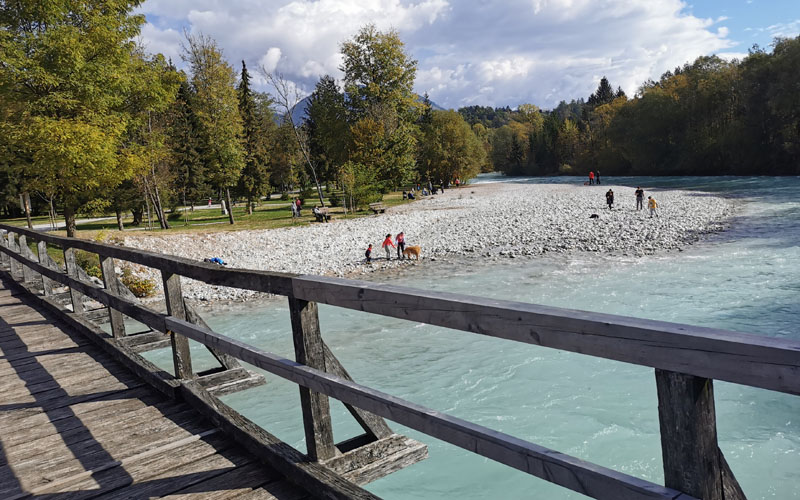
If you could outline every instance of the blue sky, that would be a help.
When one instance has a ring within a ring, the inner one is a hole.
[[[311,91],[318,78],[326,73],[341,79],[339,45],[370,21],[383,30],[397,29],[409,55],[419,61],[415,91],[429,94],[434,101],[450,109],[473,104],[512,107],[528,102],[549,109],[562,100],[589,96],[603,75],[630,94],[644,82],[699,56],[715,53],[730,59],[745,56],[754,42],[767,49],[775,36],[797,36],[800,31],[800,0],[711,0],[692,3],[675,0],[146,0],[139,9],[148,19],[141,38],[151,52],[162,52],[180,64],[182,30],[214,37],[230,62],[238,68],[242,59],[254,70],[256,86],[269,91],[258,70],[281,73],[303,93]]]
[[[715,0],[689,3],[686,10],[700,17],[715,18],[721,16],[728,18],[721,23],[729,29],[729,37],[736,45],[730,48],[731,51],[746,53],[749,48],[755,44],[768,49],[775,36],[796,36],[800,30],[800,0],[735,0],[729,1]]]

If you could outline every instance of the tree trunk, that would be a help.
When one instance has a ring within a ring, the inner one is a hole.
[[[65,204],[64,211],[64,215],[66,227],[67,237],[75,238],[76,233],[76,227],[75,210],[69,205]]]
[[[23,195],[24,206],[28,229],[33,229],[31,217],[31,205],[29,193],[25,192]]]
[[[52,195],[48,200],[49,204],[49,216],[51,228],[53,230],[55,230],[57,226],[57,216],[53,201]]]
[[[137,226],[141,225],[143,217],[144,211],[142,207],[137,208],[139,209],[132,209],[133,219],[132,223],[130,224],[133,226]]]
[[[248,196],[247,200],[248,214],[251,215],[253,214],[253,205],[252,196]]]
[[[170,227],[166,217],[160,197],[160,193],[158,189],[157,183],[155,180],[155,176],[154,174],[153,183],[153,188],[152,192],[153,202],[155,208],[157,212],[158,219],[162,229],[170,229]]]
[[[118,208],[115,212],[118,228],[120,231],[124,231],[124,227],[122,219],[122,214],[121,212]]]
[[[235,224],[230,194],[230,189],[226,187],[225,190],[226,199],[228,207],[229,207],[228,212],[230,224]]]

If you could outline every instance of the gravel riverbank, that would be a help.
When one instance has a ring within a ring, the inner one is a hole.
[[[659,217],[650,218],[647,209],[635,211],[634,188],[619,186],[582,186],[558,184],[539,185],[531,184],[498,183],[467,186],[390,209],[385,214],[355,219],[341,219],[325,224],[266,230],[149,236],[141,233],[124,237],[123,245],[200,260],[210,257],[221,257],[230,267],[298,273],[357,277],[362,273],[379,271],[405,265],[425,265],[425,261],[451,255],[463,255],[478,258],[515,258],[535,256],[550,252],[600,252],[612,255],[641,256],[669,250],[679,250],[708,233],[722,230],[735,207],[731,200],[704,193],[685,191],[647,191],[645,196],[652,196],[659,202]],[[195,300],[243,300],[252,296],[252,292],[212,286],[184,279],[184,295]],[[405,231],[407,245],[421,245],[422,257],[419,262],[397,261],[395,252],[388,262],[380,245],[387,232],[393,235]],[[612,211],[605,205],[605,191],[614,189],[616,204]],[[364,264],[364,252],[370,242],[373,246],[373,264]]]

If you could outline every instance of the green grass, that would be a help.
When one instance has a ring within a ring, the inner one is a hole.
[[[168,214],[169,230],[162,230],[154,217],[153,222],[153,230],[146,233],[203,233],[244,230],[269,229],[312,224],[316,224],[311,209],[315,204],[316,198],[307,198],[300,218],[292,218],[289,200],[277,200],[263,201],[254,208],[253,214],[248,214],[244,203],[239,203],[233,210],[235,224],[230,225],[228,216],[222,214],[219,208],[209,209],[197,209],[193,211],[179,211]],[[77,225],[78,237],[92,239],[99,235],[111,237],[125,234],[138,227],[129,225],[134,221],[129,213],[123,220],[125,231],[119,232],[115,218],[81,224]],[[353,218],[373,215],[369,209],[344,214],[342,207],[330,207],[330,200],[326,198],[325,203],[333,219]],[[403,201],[401,192],[392,192],[384,195],[382,202],[388,207],[409,203],[408,199]],[[28,223],[24,217],[12,219],[0,219],[0,223],[23,227]],[[47,224],[49,220],[47,216],[32,217],[33,224]],[[50,254],[59,262],[63,261],[63,256],[57,250]],[[51,234],[66,235],[64,229]],[[146,220],[138,228],[147,227]],[[94,218],[79,216],[78,218]]]

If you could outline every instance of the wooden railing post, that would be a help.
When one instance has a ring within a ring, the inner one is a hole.
[[[116,296],[120,296],[119,283],[116,274],[114,262],[114,258],[99,255],[101,269],[105,288],[111,293]],[[123,315],[121,312],[109,306],[108,310],[112,333],[114,338],[120,338],[126,335]]]
[[[75,256],[75,249],[70,247],[64,247],[64,256],[66,272],[69,277],[78,280],[79,278]],[[74,313],[84,313],[83,295],[77,290],[72,287],[69,287],[70,295]]]
[[[298,299],[290,296],[289,303],[294,344],[297,362],[313,368],[325,371],[324,345],[322,339],[319,324],[317,303]],[[333,436],[328,397],[301,386],[299,386],[307,448],[307,456],[314,461],[324,460],[334,457],[336,453]]]
[[[32,252],[28,246],[27,241],[27,237],[21,233],[18,238],[18,244],[19,254],[24,257],[28,258],[32,258]],[[22,267],[23,278],[23,282],[28,283],[34,282],[36,279],[36,273],[30,267],[23,264]]]
[[[180,275],[161,270],[167,312],[169,315],[180,319],[185,320],[186,316],[180,281]],[[193,378],[193,372],[188,340],[185,336],[169,331],[173,353],[173,360],[175,373],[175,377],[181,379],[189,379]]]
[[[7,240],[8,232],[4,229],[0,229],[0,246],[7,247]],[[9,265],[10,257],[4,253],[0,252],[0,265],[4,266]]]
[[[21,274],[22,272],[20,263],[15,259],[9,256],[10,265],[10,269],[11,275],[13,279],[20,279]],[[15,238],[14,233],[9,231],[7,235],[7,248],[13,252],[19,253]]]
[[[47,242],[40,240],[37,244],[38,262],[45,267],[52,268],[50,265],[50,260],[47,251]],[[43,292],[45,296],[49,296],[53,294],[53,288],[58,285],[55,282],[43,275],[42,277],[43,285]]]
[[[665,370],[655,369],[656,378],[665,486],[704,500],[732,500],[745,498],[718,447],[713,387],[713,380]]]

